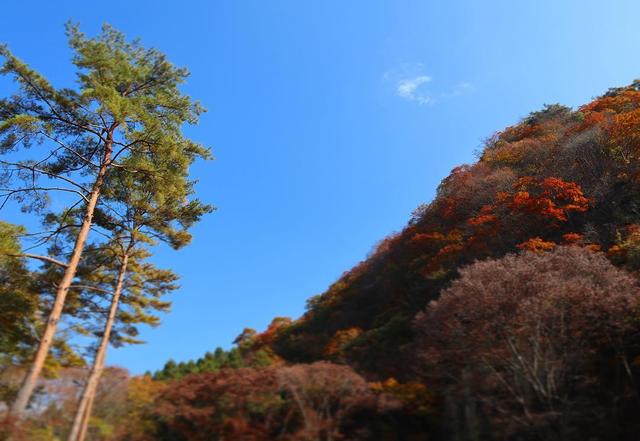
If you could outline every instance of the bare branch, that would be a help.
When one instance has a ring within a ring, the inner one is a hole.
[[[59,179],[72,185],[80,189],[88,194],[90,191],[80,184],[71,179],[64,176],[41,169],[40,169],[35,166],[21,163],[14,163],[0,160],[0,164],[9,165],[7,166],[17,167],[18,170],[28,170],[36,173],[40,173],[54,179]]]
[[[1,195],[6,200],[0,205],[0,209],[2,209],[6,203],[9,198],[15,194],[19,193],[43,191],[58,191],[74,193],[80,196],[87,203],[89,202],[87,197],[79,191],[67,188],[61,187],[34,187],[29,188],[15,189],[0,188],[0,191],[5,192],[5,194]]]
[[[89,290],[100,292],[107,294],[113,294],[113,291],[108,290],[93,286],[87,285],[71,285],[70,288],[80,289]]]
[[[58,139],[49,135],[45,132],[39,132],[44,136],[56,143],[62,148],[68,151],[81,160],[92,167],[99,168],[99,165],[93,163],[90,159],[86,158],[74,149],[70,147]]]
[[[25,257],[39,260],[47,262],[52,263],[61,267],[65,268],[69,265],[56,259],[48,256],[38,255],[30,253],[22,253],[20,254],[8,254],[8,256],[17,257]]]

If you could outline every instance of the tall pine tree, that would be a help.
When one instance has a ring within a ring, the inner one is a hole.
[[[106,25],[97,38],[88,38],[72,23],[66,29],[74,53],[73,62],[78,71],[76,89],[57,89],[45,78],[17,58],[3,45],[0,54],[5,60],[0,73],[13,77],[19,86],[18,93],[0,101],[0,152],[3,156],[0,180],[0,207],[13,198],[23,203],[25,208],[37,210],[44,207],[53,192],[60,192],[73,198],[72,207],[82,207],[83,214],[69,259],[57,288],[54,302],[34,358],[11,409],[13,414],[20,415],[26,409],[49,350],[70,288],[72,284],[93,223],[93,218],[104,188],[108,185],[114,170],[131,175],[133,180],[149,177],[126,164],[128,156],[138,155],[157,167],[152,172],[163,173],[165,167],[181,170],[177,175],[187,176],[190,164],[197,158],[209,158],[209,150],[182,135],[182,126],[186,123],[196,123],[203,109],[189,97],[180,92],[179,87],[188,75],[187,70],[174,67],[157,49],[144,49],[138,41],[127,42],[123,34]]]
[[[132,179],[131,175],[121,170],[116,170],[111,181],[105,189],[102,204],[97,213],[96,224],[111,234],[110,251],[113,256],[109,261],[113,262],[114,284],[111,301],[92,368],[80,399],[69,441],[83,441],[97,387],[104,365],[108,344],[115,337],[112,333],[119,320],[124,326],[134,323],[155,323],[155,317],[146,311],[164,309],[165,304],[159,300],[160,296],[174,287],[175,276],[169,271],[158,269],[144,260],[151,255],[147,247],[161,241],[177,249],[189,243],[191,239],[188,229],[212,208],[195,200],[189,200],[193,193],[193,187],[180,170],[162,166],[163,173],[156,172],[158,165],[150,162],[145,156],[133,154],[127,160],[123,166],[136,169],[149,177],[143,180]],[[117,311],[122,300],[129,306],[130,312]]]

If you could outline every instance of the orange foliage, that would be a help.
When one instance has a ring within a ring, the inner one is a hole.
[[[351,327],[353,328],[344,329],[336,331],[332,338],[326,346],[324,350],[324,355],[328,357],[333,356],[339,353],[351,342],[356,338],[362,334],[362,329],[355,327]]]
[[[412,242],[420,245],[430,243],[434,243],[440,246],[444,243],[457,242],[462,239],[462,232],[458,229],[454,229],[450,231],[445,235],[439,232],[419,233],[415,234],[411,239]]]
[[[554,133],[548,133],[532,138],[525,138],[510,142],[501,141],[495,144],[493,149],[483,156],[483,161],[494,162],[499,162],[507,164],[516,164],[525,161],[528,154],[543,149],[547,149],[552,147],[559,137]]]
[[[437,253],[429,262],[423,270],[422,272],[424,276],[429,276],[442,267],[444,263],[458,255],[463,251],[465,247],[463,243],[453,243],[443,246]]]
[[[546,178],[540,181],[533,177],[523,177],[514,185],[515,193],[510,194],[506,193],[498,193],[497,202],[508,207],[513,211],[541,216],[541,217],[557,221],[567,221],[569,212],[586,212],[589,207],[589,201],[584,195],[579,185],[575,183],[552,177]]]
[[[553,250],[556,246],[556,244],[552,242],[545,241],[539,237],[534,237],[518,245],[517,244],[517,248],[528,251],[537,252],[542,252],[549,251]]]
[[[556,222],[566,222],[571,212],[586,212],[589,207],[589,201],[584,195],[579,185],[575,183],[563,181],[562,179],[551,177],[541,180],[528,176],[519,179],[515,185],[513,192],[501,192],[497,194],[495,203],[481,208],[479,214],[467,220],[467,224],[472,227],[484,227],[483,234],[497,234],[497,225],[500,219],[512,213],[538,216]],[[510,211],[502,214],[500,208],[506,208]],[[486,228],[492,226],[491,230]]]
[[[402,403],[404,410],[412,413],[425,415],[433,412],[435,401],[432,395],[424,384],[416,382],[400,383],[394,378],[390,378],[382,382],[369,383],[370,388],[377,394],[390,396]]]
[[[608,114],[597,112],[592,112],[584,115],[582,122],[569,129],[568,132],[570,134],[576,134],[597,126],[605,126],[609,119]]]
[[[512,126],[499,133],[500,139],[509,142],[513,142],[521,140],[525,138],[530,138],[535,137],[544,133],[544,129],[541,125],[535,124],[530,124],[525,123]]]
[[[568,182],[556,177],[539,178],[532,176],[526,176],[519,179],[513,186],[512,192],[497,192],[494,203],[481,207],[477,214],[467,219],[465,223],[471,229],[465,237],[455,228],[456,234],[444,235],[438,232],[422,233],[413,235],[411,243],[433,243],[439,246],[437,253],[431,257],[421,272],[427,277],[435,275],[449,264],[455,264],[456,259],[464,252],[471,252],[475,254],[489,252],[491,248],[491,239],[502,234],[511,234],[501,230],[511,224],[522,226],[531,222],[539,226],[541,220],[546,220],[545,228],[559,228],[558,222],[567,222],[571,213],[582,213],[589,209],[589,201],[584,195],[579,185],[573,182]],[[544,240],[540,237],[535,237],[519,244],[518,248],[538,252],[552,250],[557,244]],[[570,233],[564,236],[565,243],[573,243],[581,240],[581,236],[576,233]],[[511,215],[526,216],[508,220]]]
[[[585,115],[583,123],[579,125],[577,129],[580,130],[593,126],[598,125],[605,129],[609,137],[609,143],[611,147],[615,148],[623,145],[628,146],[635,150],[640,148],[640,92],[632,88],[627,89],[608,95],[599,98],[584,106],[580,109]]]
[[[583,237],[581,234],[577,233],[567,233],[562,236],[565,243],[569,244],[573,244],[581,241]]]
[[[467,220],[467,223],[471,226],[478,226],[496,222],[498,220],[497,215],[493,214],[494,206],[488,205],[481,208],[480,214]]]
[[[283,330],[290,326],[293,322],[291,318],[287,317],[277,317],[272,320],[266,331],[258,335],[258,340],[263,344],[268,346],[273,343],[279,333]]]
[[[640,107],[631,111],[615,115],[613,118],[609,131],[611,138],[611,143],[615,145],[624,144],[636,147],[640,144]]]
[[[441,233],[437,232],[431,232],[429,233],[418,233],[414,235],[411,239],[412,242],[417,243],[421,243],[435,241],[442,241],[446,240],[445,236]]]
[[[601,112],[621,113],[631,110],[640,106],[640,91],[629,88],[612,95],[606,95],[595,100],[588,104],[581,107],[580,111],[584,113]]]
[[[619,256],[623,253],[623,249],[619,244],[618,246],[617,244],[612,246],[608,249],[607,253],[609,257],[613,259]]]

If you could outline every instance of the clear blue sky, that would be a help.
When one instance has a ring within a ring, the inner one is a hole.
[[[21,1],[4,0],[0,38],[20,57],[61,86],[74,80],[62,24],[70,18],[80,22],[84,32],[95,35],[104,21],[166,53],[174,63],[188,67],[193,74],[184,89],[209,109],[198,127],[187,129],[191,137],[212,147],[217,161],[195,165],[199,196],[220,209],[195,227],[193,245],[179,252],[160,249],[155,262],[172,268],[182,276],[181,289],[172,296],[175,305],[160,327],[142,332],[149,344],[110,351],[107,362],[127,367],[135,373],[160,368],[167,359],[187,360],[219,346],[228,347],[245,326],[263,330],[274,316],[300,316],[307,298],[322,291],[369,252],[385,236],[402,228],[415,206],[430,200],[439,181],[456,165],[472,161],[482,139],[549,102],[576,106],[614,86],[627,84],[640,75],[639,3],[635,1],[406,1],[402,0],[228,1]],[[9,210],[0,217],[12,222],[25,222]],[[0,94],[9,92],[5,84],[0,84]]]

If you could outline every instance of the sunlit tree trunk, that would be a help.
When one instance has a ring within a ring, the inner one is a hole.
[[[80,400],[68,441],[83,441],[90,416],[91,409],[99,381],[104,367],[104,363],[112,329],[114,324],[123,287],[125,277],[128,265],[129,255],[127,250],[123,256],[118,276],[116,287],[112,297],[109,312],[100,344],[96,354],[94,363],[82,394]]]
[[[79,434],[78,435],[77,440],[85,440],[88,429],[90,419],[95,396],[95,393],[90,399],[85,410]]]
[[[92,224],[94,212],[96,207],[106,172],[110,162],[113,144],[112,133],[111,130],[105,146],[105,154],[86,206],[85,215],[80,229],[69,261],[57,290],[54,303],[46,324],[44,332],[40,340],[34,360],[26,374],[15,400],[11,407],[11,414],[21,416],[25,411],[34,390],[48,354],[59,322],[69,288],[75,276],[80,259]]]

